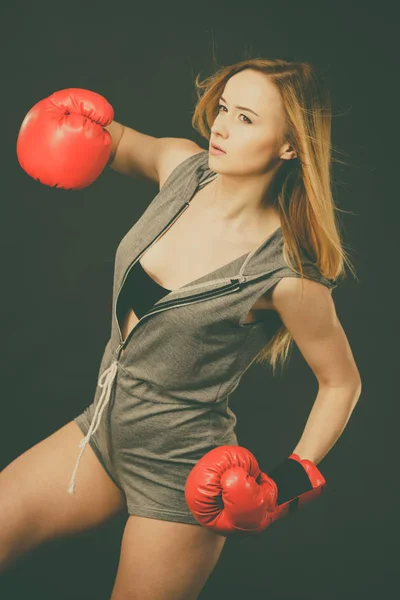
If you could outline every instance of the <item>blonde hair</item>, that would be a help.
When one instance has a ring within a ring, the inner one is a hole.
[[[288,267],[299,274],[304,285],[301,251],[305,251],[322,275],[331,280],[336,280],[345,276],[345,263],[355,277],[355,272],[343,246],[336,213],[339,209],[335,206],[331,189],[331,105],[330,94],[324,78],[313,65],[305,62],[291,62],[280,59],[250,58],[228,66],[218,68],[216,72],[202,81],[196,76],[196,87],[197,101],[192,118],[192,127],[209,141],[212,126],[216,116],[220,97],[229,78],[244,69],[252,69],[265,74],[277,86],[283,101],[285,121],[285,140],[295,149],[298,159],[284,161],[276,177],[277,191],[276,205],[279,211],[284,242],[284,260]],[[256,357],[256,362],[270,364],[274,375],[279,362],[283,371],[294,340],[284,324]]]

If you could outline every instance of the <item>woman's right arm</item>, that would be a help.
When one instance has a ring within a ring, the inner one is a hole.
[[[204,150],[194,142],[188,139],[167,137],[163,138],[158,138],[144,134],[138,131],[114,121],[104,128],[110,132],[112,138],[111,155],[108,164],[112,169],[120,173],[134,177],[146,179],[159,184],[160,188],[174,168],[188,157]]]

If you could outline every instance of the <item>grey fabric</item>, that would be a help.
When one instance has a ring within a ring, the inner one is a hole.
[[[124,354],[120,357],[122,345],[121,334],[115,311],[118,294],[129,269],[189,205],[196,190],[218,176],[208,167],[208,150],[189,157],[175,168],[161,189],[140,218],[122,239],[116,251],[113,288],[113,306],[110,337],[104,350],[99,371],[99,382],[109,376],[108,394],[104,395],[104,386],[98,385],[93,402],[75,419],[107,471],[126,494],[128,511],[132,514],[187,523],[198,524],[187,507],[184,496],[185,481],[191,469],[206,452],[219,445],[238,444],[235,431],[236,417],[229,406],[229,396],[237,387],[242,376],[281,324],[276,312],[268,311],[262,320],[247,324],[242,322],[256,300],[283,277],[298,276],[287,267],[283,258],[283,237],[280,227],[254,250],[200,278],[164,296],[140,319],[124,343]],[[329,288],[337,286],[334,282],[323,277],[315,265],[304,257],[303,266],[306,277],[318,281]],[[104,412],[95,431],[89,432],[90,423],[94,424],[94,412],[101,401]]]

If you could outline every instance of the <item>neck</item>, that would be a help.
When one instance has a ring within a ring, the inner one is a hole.
[[[208,211],[212,212],[215,218],[225,224],[229,229],[241,232],[251,230],[265,230],[266,223],[270,227],[276,228],[280,225],[279,210],[273,205],[276,198],[273,192],[272,176],[269,180],[270,184],[265,190],[266,183],[265,178],[260,183],[260,178],[247,180],[238,184],[238,178],[218,174],[216,178],[206,186],[209,199],[207,206]]]

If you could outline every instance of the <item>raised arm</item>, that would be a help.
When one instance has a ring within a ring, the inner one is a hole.
[[[112,136],[111,156],[108,165],[114,170],[125,175],[157,182],[160,188],[176,166],[191,155],[204,151],[199,145],[189,139],[168,137],[159,138],[145,134],[117,122],[113,120],[106,128]]]

